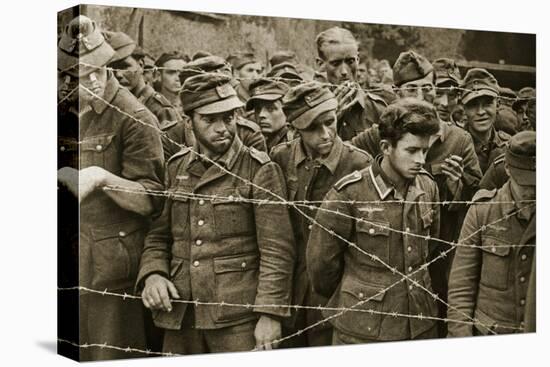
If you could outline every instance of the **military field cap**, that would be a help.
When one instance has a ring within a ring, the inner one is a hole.
[[[524,131],[516,134],[510,138],[505,155],[505,162],[507,163],[511,176],[521,185],[530,185],[532,186],[536,184],[536,133],[533,131]]]
[[[500,87],[499,90],[499,94],[501,97],[505,97],[510,99],[514,99],[518,97],[517,96],[515,92],[511,89],[506,87]]]
[[[194,111],[201,114],[211,114],[229,111],[244,106],[238,97],[236,92],[230,84],[231,80],[229,76],[219,73],[201,73],[187,79],[184,84],[180,96],[185,114]]]
[[[156,60],[155,65],[155,66],[159,67],[163,67],[166,62],[173,60],[186,60],[186,56],[177,51],[173,51],[165,53],[164,53]]]
[[[400,54],[393,67],[393,78],[396,86],[400,86],[405,83],[423,78],[434,70],[432,64],[423,56],[411,50],[409,50]]]
[[[210,52],[202,50],[199,50],[192,55],[191,60],[193,61],[203,57],[212,56],[212,55]]]
[[[115,55],[111,58],[110,63],[116,62],[124,59],[132,54],[136,47],[136,42],[126,34],[122,32],[118,32],[104,31],[103,35],[106,41],[115,51]]]
[[[500,88],[496,79],[493,75],[486,70],[481,68],[473,68],[468,70],[460,86],[463,89],[461,99],[462,104],[466,104],[473,99],[483,96],[498,97]]]
[[[231,66],[221,57],[212,55],[210,56],[202,57],[188,63],[180,73],[180,79],[182,83],[187,79],[193,76],[206,72],[217,72],[224,73],[229,76],[231,76]]]
[[[76,77],[83,76],[90,73],[95,69],[82,65],[77,65],[80,63],[97,67],[103,67],[109,62],[115,53],[113,49],[105,40],[96,23],[86,16],[80,15],[72,20],[64,29],[58,44],[58,69]]]
[[[285,62],[289,62],[293,63],[297,62],[296,55],[293,51],[285,50],[279,50],[281,51],[276,51],[271,57],[269,60],[271,66],[273,67],[277,65]]]
[[[132,53],[132,56],[137,60],[143,60],[144,68],[145,69],[154,67],[154,63],[155,61],[153,57],[146,51],[141,47],[137,45]]]
[[[258,62],[258,61],[253,53],[249,52],[240,52],[238,53],[230,55],[227,59],[227,63],[228,62],[232,65],[233,69],[237,70],[247,64],[252,63]]]
[[[332,92],[326,86],[314,81],[298,85],[290,89],[288,93],[283,98],[283,109],[288,121],[296,128],[301,130],[305,129],[321,114],[328,111],[334,110],[338,107],[338,103]]]
[[[439,58],[433,61],[433,66],[436,80],[435,83],[437,85],[447,82],[451,82],[459,86],[461,79],[460,70],[456,64],[455,60],[448,58]]]
[[[260,100],[267,101],[274,101],[280,99],[288,92],[289,88],[284,82],[272,80],[270,79],[262,78],[253,82],[249,87],[250,95],[251,96],[248,100],[245,107],[249,110],[254,108],[255,103]]]
[[[289,62],[284,62],[274,66],[266,76],[272,78],[290,79],[299,81],[303,80],[299,74],[297,70],[295,65]]]
[[[519,104],[526,102],[533,98],[536,98],[536,91],[534,88],[530,87],[525,87],[521,89],[520,89],[518,93],[517,94],[517,99],[513,104],[513,108],[516,109]]]

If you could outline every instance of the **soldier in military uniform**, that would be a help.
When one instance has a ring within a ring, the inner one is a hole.
[[[157,81],[154,86],[155,90],[165,97],[176,109],[183,116],[183,111],[179,95],[181,87],[181,82],[179,74],[186,64],[185,56],[176,51],[172,52],[164,53],[155,61],[155,67],[158,68],[156,75]]]
[[[466,336],[522,332],[524,328],[525,308],[534,258],[534,245],[536,241],[536,208],[534,203],[536,192],[536,134],[532,132],[520,132],[510,139],[505,155],[505,167],[511,178],[501,189],[480,190],[475,196],[469,210],[460,235],[460,246],[457,250],[451,273],[449,287],[449,319],[458,321],[449,323],[449,336]],[[463,323],[475,319],[475,325]]]
[[[165,156],[169,157],[180,151],[183,145],[189,147],[194,145],[195,139],[189,117],[185,115],[180,121],[166,126],[164,130],[166,134],[164,146]],[[221,73],[226,75],[231,76],[231,69],[229,64],[222,58],[218,56],[213,55],[195,59],[188,63],[180,73],[180,79],[183,83],[192,76],[207,72]],[[237,134],[245,146],[253,147],[261,151],[267,152],[266,142],[259,127],[253,122],[241,116],[239,111],[236,120],[236,128]],[[182,107],[185,113],[186,106],[182,104]]]
[[[251,96],[246,104],[246,109],[254,111],[255,120],[258,124],[266,140],[267,150],[270,151],[276,145],[287,141],[292,140],[292,133],[289,129],[287,123],[287,119],[283,110],[282,98],[287,93],[289,88],[287,84],[281,81],[274,81],[270,79],[262,78],[257,80],[250,85]]]
[[[162,148],[155,117],[126,89],[122,87],[112,73],[105,67],[115,52],[104,40],[96,23],[82,15],[70,21],[58,45],[58,66],[63,70],[80,63],[86,63],[66,71],[79,79],[80,86],[79,113],[80,159],[78,172],[74,167],[63,167],[58,172],[58,178],[78,199],[80,204],[79,243],[79,285],[89,288],[124,293],[131,293],[137,272],[144,238],[150,216],[158,209],[160,202],[156,198],[132,191],[162,190],[163,168]],[[80,333],[79,344],[105,344],[123,347],[145,348],[142,304],[134,300],[85,292],[80,294]],[[138,354],[105,348],[90,348],[81,350],[81,360],[91,360],[127,358]],[[132,192],[111,189],[114,187],[122,187]]]
[[[517,127],[517,116],[513,108],[513,104],[517,97],[516,93],[509,88],[503,87],[499,87],[499,105],[497,109],[497,116],[495,122],[495,127],[497,130],[501,130],[507,133],[512,136],[518,132]]]
[[[304,79],[300,75],[297,69],[296,65],[289,62],[284,62],[277,64],[266,74],[266,78],[270,78],[276,80],[281,81],[288,85],[289,87],[293,87],[301,83]]]
[[[524,87],[518,92],[517,99],[512,106],[517,116],[517,131],[534,130],[536,129],[536,89],[529,87]]]
[[[440,58],[433,61],[433,68],[435,79],[435,96],[433,100],[433,104],[437,109],[439,117],[442,121],[449,122],[451,121],[451,114],[458,104],[459,98],[459,91],[458,87],[461,80],[460,70],[458,68],[454,60],[447,58]]]
[[[342,28],[334,27],[320,33],[316,38],[318,56],[316,60],[318,68],[326,72],[327,81],[334,86],[331,88],[339,103],[337,111],[338,125],[338,134],[344,141],[349,140],[372,125],[377,123],[381,113],[386,106],[386,102],[379,96],[363,91],[357,82],[358,44],[351,32]]]
[[[249,52],[238,52],[231,55],[226,59],[232,66],[232,71],[234,79],[233,86],[242,102],[245,103],[250,96],[249,91],[250,84],[255,80],[261,76],[263,69],[262,65],[253,53]]]
[[[328,88],[317,82],[310,82],[293,88],[283,99],[285,111],[299,138],[275,147],[272,152],[272,159],[280,165],[285,176],[289,201],[313,201],[312,206],[318,206],[334,183],[347,174],[366,167],[372,159],[368,154],[342,141],[336,133],[336,115],[337,101]],[[328,299],[314,292],[306,272],[306,246],[316,209],[298,205],[299,210],[307,214],[311,219],[306,218],[296,209],[291,209],[291,216],[297,247],[297,251],[292,304],[311,306],[324,306]],[[297,347],[331,345],[332,341],[332,327],[328,322],[289,340],[285,346]],[[286,334],[292,334],[322,319],[321,311],[315,310],[302,310],[295,312],[286,329]]]
[[[418,236],[437,238],[439,234],[439,205],[432,203],[439,200],[438,189],[430,174],[423,169],[430,138],[440,129],[436,109],[431,104],[413,99],[402,99],[389,106],[380,118],[380,129],[382,152],[370,165],[339,180],[329,192],[319,210],[310,234],[306,252],[307,270],[315,291],[330,298],[327,308],[354,308],[358,310],[373,310],[373,314],[366,312],[345,311],[330,320],[334,327],[333,344],[345,344],[381,341],[432,338],[438,336],[435,320],[384,315],[379,312],[397,313],[435,317],[439,314],[436,301],[423,287],[431,291],[431,278],[425,265],[431,258],[429,240]],[[325,318],[334,315],[339,311],[323,310]],[[404,281],[402,273],[408,276]]]
[[[467,118],[467,131],[471,134],[481,170],[484,174],[491,163],[500,155],[504,152],[505,146],[511,136],[503,131],[497,131],[494,126],[497,112],[498,105],[499,87],[496,78],[485,69],[477,68],[473,68],[467,72],[460,86],[463,89],[461,97],[461,103],[464,107],[465,114]]]
[[[184,149],[170,159],[167,165],[166,188],[171,194],[166,200],[162,213],[154,222],[145,242],[137,285],[142,291],[143,304],[155,311],[155,324],[165,329],[163,351],[185,354],[232,351],[247,351],[255,347],[269,349],[278,345],[272,343],[281,337],[281,321],[290,315],[289,311],[295,250],[288,210],[285,205],[264,203],[258,204],[246,200],[270,200],[279,201],[286,196],[281,170],[266,153],[244,146],[236,134],[236,109],[243,107],[230,83],[230,77],[217,73],[202,73],[186,80],[182,92],[182,101],[191,120],[196,141],[193,148]],[[217,303],[212,305],[172,303],[171,299]],[[224,306],[223,303],[243,306]]]

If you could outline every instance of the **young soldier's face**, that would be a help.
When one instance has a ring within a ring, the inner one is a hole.
[[[418,174],[419,174],[425,163],[426,156],[429,146],[429,136],[421,136],[406,133],[401,138],[393,147],[387,140],[382,140],[381,145],[382,151],[384,155],[384,159],[388,159],[390,167],[400,176],[407,180],[411,180]]]
[[[525,103],[520,103],[516,108],[515,113],[516,111],[516,115],[518,126],[522,126],[529,123],[529,118],[527,114],[528,107],[527,106],[527,102],[523,102]]]
[[[497,114],[497,102],[496,98],[489,96],[481,96],[469,101],[464,107],[468,122],[468,126],[475,132],[482,133],[486,132],[492,128]]]
[[[178,59],[173,59],[175,60],[170,60],[163,64],[163,68],[167,68],[160,71],[160,80],[162,88],[172,93],[178,93],[181,88],[181,84],[180,80],[179,75],[180,70],[184,68],[185,64],[184,60]]]
[[[236,132],[236,110],[232,110],[220,113],[203,115],[196,112],[192,112],[192,126],[195,137],[201,145],[210,151],[219,155],[225,153],[232,143]]]
[[[339,85],[347,81],[355,81],[357,72],[358,60],[358,47],[354,44],[330,44],[322,46],[322,52],[325,59],[317,58],[317,61],[320,67],[323,67],[327,74],[328,83]]]
[[[440,118],[444,121],[450,121],[450,115],[454,110],[457,106],[459,97],[457,89],[450,89],[454,84],[445,82],[438,85],[435,93],[435,97],[433,103],[437,110]]]
[[[401,98],[405,98],[407,97],[414,98],[421,101],[425,101],[431,103],[434,101],[435,94],[435,90],[433,82],[433,72],[431,72],[421,79],[416,80],[405,83],[398,88],[398,93]]]
[[[363,85],[367,83],[369,74],[368,73],[367,67],[365,63],[359,63],[357,69],[357,82],[361,85]]]
[[[239,69],[238,71],[238,75],[237,76],[242,79],[248,79],[251,81],[258,78],[261,74],[262,70],[262,65],[258,62],[254,63],[252,63],[246,64]]]
[[[314,157],[325,157],[331,152],[336,134],[336,115],[334,111],[330,111],[329,113],[324,113],[319,116],[306,129],[298,130],[306,149],[310,151]]]
[[[81,105],[85,106],[94,99],[99,98],[103,98],[107,81],[107,68],[96,68],[90,73],[86,75],[79,78],[79,83],[83,88],[79,91],[80,95]]]
[[[286,117],[283,111],[282,104],[280,100],[274,101],[257,101],[254,109],[256,121],[260,127],[261,130],[264,135],[269,135],[274,133],[278,131],[284,127],[286,123]]]
[[[122,60],[116,62],[109,65],[114,70],[114,74],[117,79],[121,85],[131,90],[137,87],[142,76],[142,71],[141,67],[137,61],[133,57],[129,56]]]

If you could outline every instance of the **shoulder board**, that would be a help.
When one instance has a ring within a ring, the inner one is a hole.
[[[432,179],[433,181],[434,179],[433,175],[424,169],[422,168],[419,173],[422,174],[426,175]]]
[[[250,129],[256,131],[260,131],[260,129],[258,125],[257,125],[253,122],[247,119],[243,118],[238,118],[236,122],[237,125],[249,128]]]
[[[484,189],[480,189],[472,198],[472,202],[476,202],[487,201],[491,199],[496,195],[497,191],[497,189],[489,190]]]
[[[385,100],[380,96],[370,92],[367,92],[366,94],[368,98],[372,99],[372,100],[380,103],[384,105],[385,106],[387,106],[387,104]]]
[[[346,186],[352,183],[360,181],[362,178],[362,173],[359,171],[355,171],[347,175],[342,178],[335,184],[334,183],[334,188],[338,191],[340,191]]]
[[[172,162],[176,160],[181,157],[185,156],[187,154],[191,151],[191,149],[187,147],[185,147],[170,157],[167,162],[168,163]]]
[[[172,105],[167,99],[166,97],[165,97],[161,94],[157,92],[154,92],[152,96],[153,98],[163,106],[166,107],[171,107]]]
[[[251,156],[261,164],[264,164],[270,162],[271,160],[269,156],[266,152],[260,151],[253,147],[251,147],[249,148],[250,154]]]
[[[160,129],[164,131],[165,130],[167,130],[174,126],[179,122],[177,121],[173,121],[163,120],[165,121],[160,121],[159,124]]]
[[[344,143],[343,141],[344,147],[346,147],[349,151],[350,152],[356,152],[360,154],[366,155],[367,157],[372,158],[370,154],[364,150],[361,149],[353,145],[347,141],[345,141]]]
[[[147,108],[143,106],[140,106],[134,110],[134,114],[135,112],[136,114],[142,112],[147,111]]]
[[[503,141],[507,141],[512,137],[509,134],[501,130],[498,130],[497,133],[500,139],[505,140]]]
[[[501,164],[505,162],[505,153],[502,154],[496,157],[494,161],[493,160],[493,165],[496,165]]]

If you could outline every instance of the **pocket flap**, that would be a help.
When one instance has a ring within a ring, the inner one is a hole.
[[[259,268],[259,254],[250,254],[248,255],[242,255],[227,257],[222,257],[214,258],[214,272],[218,274],[220,273],[240,271],[245,271]]]
[[[352,295],[356,298],[363,301],[367,300],[372,301],[382,302],[386,294],[385,288],[356,281],[352,281],[342,286],[342,292],[347,293]]]
[[[124,237],[139,230],[143,228],[143,223],[136,221],[126,221],[128,222],[117,223],[104,226],[93,229],[92,232],[93,237],[96,241],[100,241],[109,238]]]
[[[81,150],[86,151],[95,151],[100,152],[105,150],[111,143],[116,135],[112,134],[108,135],[102,135],[90,137],[82,141],[81,146]]]
[[[357,232],[365,233],[374,236],[389,236],[389,232],[390,232],[389,228],[390,226],[389,222],[383,222],[368,220],[357,220],[356,224],[356,228]]]
[[[483,240],[483,246],[480,248],[484,251],[491,254],[499,256],[508,256],[511,250],[510,244],[506,241],[490,238],[485,237]]]

